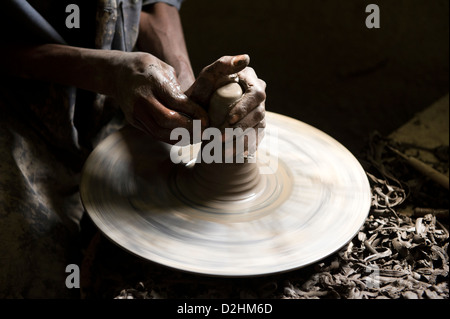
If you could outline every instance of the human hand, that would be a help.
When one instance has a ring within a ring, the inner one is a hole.
[[[177,79],[175,71],[172,67],[150,54],[137,52],[139,53],[126,53],[121,55],[118,60],[118,71],[116,75],[114,96],[118,101],[127,121],[132,125],[144,131],[158,140],[172,144],[179,143],[179,140],[170,140],[170,134],[174,128],[186,128],[193,137],[193,119],[201,119],[202,129],[206,128],[208,124],[208,116],[205,110],[188,98],[183,92]]]
[[[243,95],[231,107],[223,122],[218,127],[224,133],[225,128],[230,128],[234,129],[239,128],[244,131],[249,128],[254,128],[256,134],[254,140],[247,140],[246,144],[245,155],[254,153],[263,136],[265,125],[265,113],[266,85],[264,81],[258,78],[253,68],[248,67],[250,60],[248,55],[239,55],[235,56],[225,56],[216,61],[202,70],[193,85],[186,91],[186,95],[191,99],[206,109],[208,109],[211,98],[215,91],[226,84],[233,82],[239,83],[243,90]],[[224,142],[231,142],[225,140],[226,136],[223,134],[222,138]]]

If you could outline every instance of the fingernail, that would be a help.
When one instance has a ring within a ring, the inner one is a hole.
[[[235,114],[230,118],[229,122],[230,124],[234,124],[239,120],[239,116],[236,114]]]
[[[247,63],[248,59],[248,55],[242,55],[235,57],[232,62],[233,66],[241,66]]]

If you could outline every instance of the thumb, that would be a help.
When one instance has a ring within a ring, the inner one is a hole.
[[[231,56],[224,56],[219,59],[205,68],[203,71],[211,80],[216,81],[220,79],[221,77],[234,74],[240,72],[248,66],[250,62],[250,58],[246,53],[241,55]]]
[[[203,68],[195,82],[193,84],[185,93],[188,97],[204,107],[208,109],[209,101],[212,95],[220,86],[233,81],[232,76],[234,76],[248,66],[250,62],[250,58],[246,53],[241,55],[231,56],[224,56],[213,63]]]

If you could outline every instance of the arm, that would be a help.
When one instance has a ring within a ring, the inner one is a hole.
[[[137,42],[138,49],[142,51],[151,53],[165,62],[174,67],[183,91],[186,91],[195,79],[186,47],[181,21],[177,8],[164,3],[156,3],[145,8],[140,17],[139,34]]]
[[[76,87],[106,95],[113,95],[115,88],[114,78],[116,78],[122,52],[116,51],[102,51],[55,44],[46,44],[35,46],[9,46],[2,49],[4,56],[0,61],[0,67],[6,74],[33,80],[38,80],[57,83]]]
[[[189,99],[182,91],[176,78],[174,69],[151,54],[140,52],[125,52],[89,49],[53,44],[26,47],[10,46],[2,49],[2,59],[0,59],[0,69],[9,75],[64,84],[107,95],[114,97],[122,109],[128,122],[158,139],[172,144],[178,142],[169,140],[172,128],[182,127],[192,131],[192,120],[180,113],[186,114],[194,119],[201,119],[203,126],[207,126],[207,115],[205,111]]]
[[[226,82],[238,81],[244,89],[244,95],[231,110],[227,120],[224,126],[231,127],[239,127],[243,129],[250,128],[265,128],[265,101],[266,97],[265,90],[266,86],[265,82],[259,79],[253,69],[248,67],[249,57],[245,55],[239,56],[225,56],[203,69],[196,80],[195,79],[186,47],[183,31],[178,11],[175,7],[162,3],[157,3],[148,7],[141,15],[137,45],[139,49],[153,54],[174,67],[183,92],[192,100],[207,110],[210,99],[215,90]],[[251,142],[257,146],[262,136],[258,136],[256,141]]]

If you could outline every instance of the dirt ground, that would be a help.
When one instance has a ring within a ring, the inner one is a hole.
[[[326,0],[321,1],[309,0],[296,1],[290,0],[232,0],[226,1],[186,0],[180,10],[188,47],[195,72],[223,55],[246,53],[251,56],[251,65],[260,77],[267,82],[267,110],[287,115],[303,121],[326,132],[343,144],[354,153],[358,153],[367,141],[368,134],[375,130],[386,136],[422,110],[448,92],[449,41],[449,2],[445,0],[381,0],[373,1],[349,0],[344,1]],[[370,3],[376,3],[380,9],[380,29],[368,29],[365,24],[366,6]]]

